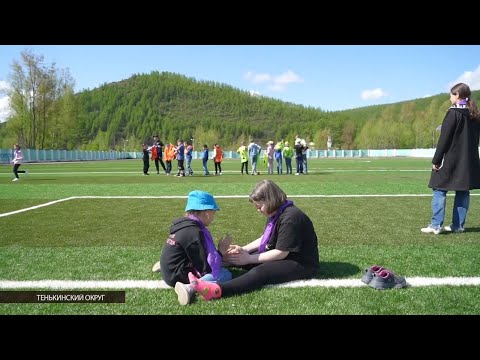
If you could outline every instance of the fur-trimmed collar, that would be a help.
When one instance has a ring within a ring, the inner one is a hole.
[[[457,104],[455,104],[450,107],[451,108],[465,109],[469,109],[468,108],[466,105],[462,104],[463,105]]]

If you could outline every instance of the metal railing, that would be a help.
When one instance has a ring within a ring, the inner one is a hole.
[[[23,162],[53,162],[76,161],[114,160],[119,159],[141,159],[143,155],[142,152],[102,151],[78,150],[48,150],[22,149],[23,158]],[[435,149],[397,149],[341,150],[315,150],[309,149],[307,152],[307,158],[357,158],[380,157],[419,157],[430,158],[434,156]],[[0,163],[10,163],[13,157],[13,149],[0,149]],[[234,151],[223,151],[224,159],[240,159],[239,154]],[[202,155],[202,151],[194,151],[192,155],[193,159],[200,159]],[[264,157],[264,150],[260,156]],[[210,151],[210,158],[212,154]]]

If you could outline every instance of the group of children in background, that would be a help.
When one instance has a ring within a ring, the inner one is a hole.
[[[150,159],[154,161],[158,175],[161,165],[166,175],[170,175],[172,168],[172,160],[176,159],[178,163],[178,172],[175,176],[190,176],[194,174],[191,166],[193,147],[191,142],[187,140],[186,147],[183,139],[177,140],[177,147],[168,142],[164,144],[160,141],[158,136],[154,136],[154,142],[150,148],[147,144],[143,144],[143,161],[144,165],[143,170],[144,175],[149,175]],[[283,174],[283,157],[285,160],[286,174],[292,174],[292,159],[295,155],[296,163],[296,171],[295,175],[307,174],[307,154],[308,146],[305,140],[296,135],[294,147],[290,147],[289,142],[282,139],[274,145],[273,141],[268,141],[264,156],[264,161],[267,167],[267,174],[274,174],[274,159],[276,163],[277,174]],[[240,154],[241,166],[241,174],[249,174],[248,167],[250,160],[251,166],[251,174],[256,175],[260,174],[257,170],[258,161],[262,148],[252,140],[247,147],[243,141],[236,152]],[[211,158],[214,162],[215,172],[215,176],[222,175],[223,149],[216,143],[213,148],[213,153]],[[204,176],[211,175],[208,169],[209,149],[207,145],[203,145],[203,149],[201,155]],[[165,156],[166,165],[162,162]],[[185,169],[185,159],[186,161],[186,172]]]
[[[274,174],[274,159],[276,163],[277,174],[283,174],[283,157],[285,160],[286,170],[286,174],[292,174],[292,159],[295,154],[296,162],[296,171],[295,175],[306,174],[307,172],[307,153],[308,147],[305,140],[296,135],[294,147],[290,147],[289,142],[282,139],[274,145],[273,141],[269,141],[265,151],[264,162],[267,167],[267,174]],[[251,141],[247,148],[243,141],[236,152],[240,154],[241,166],[241,173],[243,176],[244,170],[248,176],[248,164],[250,159],[252,169],[251,174],[254,175],[258,175],[257,167],[258,163],[258,159],[261,152],[261,147],[252,140]]]
[[[149,146],[145,142],[142,146],[143,150],[143,175],[149,175],[150,164],[150,160],[154,161],[157,174],[160,174],[160,165],[166,175],[171,175],[172,167],[172,160],[177,160],[178,173],[174,176],[182,177],[194,175],[191,165],[193,149],[193,144],[189,141],[185,142],[181,139],[177,140],[177,147],[168,142],[164,144],[157,135],[153,137],[153,145]],[[285,158],[286,170],[286,174],[292,174],[292,159],[294,152],[297,163],[296,175],[307,173],[307,159],[306,152],[308,148],[306,142],[297,135],[294,148],[290,147],[288,141],[280,140],[275,146],[271,140],[267,144],[264,160],[267,166],[267,174],[274,174],[273,165],[274,159],[276,160],[277,170],[277,174],[283,174],[283,158]],[[252,167],[251,175],[258,175],[257,166],[259,156],[261,152],[261,147],[252,140],[247,148],[243,142],[236,152],[240,154],[241,166],[241,174],[249,174],[248,169],[249,159]],[[22,162],[23,158],[20,145],[15,143],[12,163],[14,164],[13,171],[15,177],[13,181],[19,181],[18,173],[24,173],[28,176],[28,171],[20,171],[19,168]],[[213,149],[212,160],[214,161],[215,175],[222,175],[222,171],[223,151],[219,144],[215,144]],[[208,169],[209,151],[208,145],[204,144],[201,156],[204,176],[211,175]]]
[[[160,165],[162,166],[163,170],[166,175],[171,175],[172,167],[172,161],[176,158],[178,166],[178,171],[176,176],[185,176],[185,159],[187,159],[187,175],[194,175],[190,165],[192,157],[193,146],[188,141],[186,148],[184,141],[181,139],[177,140],[177,147],[168,142],[165,144],[159,140],[158,136],[154,136],[154,144],[150,147],[144,143],[143,146],[143,175],[149,175],[148,171],[150,166],[150,157],[154,161],[157,173],[158,175],[160,172]],[[163,161],[163,156],[165,159],[165,164]]]
[[[165,174],[170,176],[172,169],[172,161],[176,158],[178,171],[175,176],[182,177],[194,175],[191,165],[193,150],[193,146],[191,142],[187,140],[186,145],[183,139],[177,140],[177,147],[168,142],[164,144],[160,141],[158,136],[154,136],[153,146],[149,147],[145,142],[143,145],[143,175],[149,175],[150,159],[154,161],[157,173],[160,174],[160,164]],[[223,151],[219,145],[215,144],[214,146],[212,159],[215,165],[215,175],[222,175],[221,163],[223,160]],[[209,157],[209,148],[204,144],[202,154],[202,162],[204,175],[210,175],[207,164]],[[163,161],[163,156],[165,159],[165,165]],[[186,171],[185,168],[185,161],[186,163]]]

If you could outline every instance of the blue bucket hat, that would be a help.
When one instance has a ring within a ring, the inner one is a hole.
[[[188,195],[185,211],[189,211],[194,210],[198,211],[205,210],[216,210],[214,211],[220,210],[213,197],[210,193],[202,191],[197,190],[191,191]]]

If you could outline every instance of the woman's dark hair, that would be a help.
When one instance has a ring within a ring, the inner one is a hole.
[[[468,85],[462,83],[458,83],[451,88],[450,93],[453,95],[458,95],[459,99],[466,100],[469,111],[470,118],[479,122],[480,118],[480,112],[476,104],[471,97],[471,91]]]

